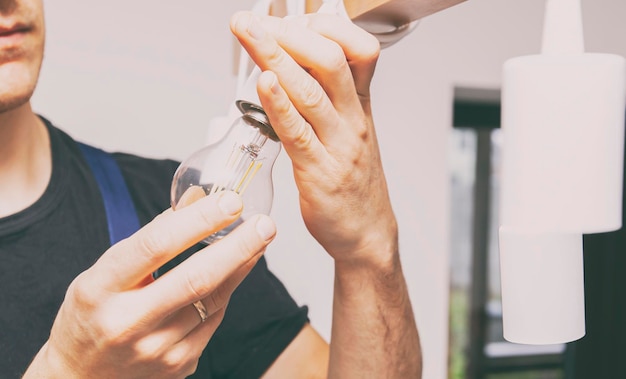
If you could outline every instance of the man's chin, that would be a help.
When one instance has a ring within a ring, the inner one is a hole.
[[[0,88],[0,115],[20,107],[29,101],[34,92],[37,81],[37,77],[38,71],[30,70],[26,67],[22,67],[18,64],[9,63],[0,65],[0,83],[4,83]]]
[[[31,95],[27,95],[19,97],[13,97],[9,99],[0,98],[0,115],[10,112],[19,108],[25,104],[29,102],[32,92]]]

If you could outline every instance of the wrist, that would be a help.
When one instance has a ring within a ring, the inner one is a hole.
[[[22,379],[69,379],[75,377],[61,362],[50,349],[48,341],[46,342],[37,354],[22,377]]]
[[[387,244],[379,247],[371,257],[366,259],[340,260],[335,261],[334,291],[336,304],[342,304],[349,309],[355,307],[363,307],[365,303],[383,304],[387,309],[404,308],[408,302],[408,297],[405,279],[401,265],[398,248],[397,238]]]
[[[47,352],[48,342],[45,343],[36,355],[23,375],[21,379],[40,379],[38,378],[52,379],[56,376],[51,372],[53,371],[48,363],[48,356]]]
[[[384,228],[377,227],[375,232],[368,234],[363,244],[349,254],[338,255],[335,259],[335,294],[346,300],[348,298],[355,300],[363,296],[367,297],[383,295],[390,303],[401,302],[405,300],[402,295],[406,286],[400,260],[399,251],[397,223],[394,221],[386,223]]]
[[[335,268],[338,273],[360,271],[370,271],[374,273],[387,273],[397,269],[399,265],[399,256],[397,224],[393,222],[386,225],[384,229],[380,228],[375,228],[371,233],[364,233],[361,241],[351,249],[340,254],[332,254],[335,261]]]

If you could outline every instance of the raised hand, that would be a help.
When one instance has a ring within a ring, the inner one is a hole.
[[[231,19],[231,29],[263,72],[259,79],[257,88],[261,102],[292,161],[303,217],[309,231],[334,258],[336,262],[349,261],[379,262],[393,257],[397,250],[397,225],[389,200],[371,114],[369,88],[380,48],[377,40],[349,21],[333,15],[318,14],[288,19],[269,17],[258,17],[247,12],[240,12]]]

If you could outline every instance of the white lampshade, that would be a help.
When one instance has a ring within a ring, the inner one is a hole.
[[[504,336],[509,341],[530,344],[551,344],[572,341],[585,335],[582,248],[582,234],[612,231],[621,227],[625,111],[626,103],[626,62],[622,56],[584,53],[584,46],[580,0],[547,0],[542,49],[542,54],[511,59],[504,64],[502,95],[502,128],[503,132],[502,175],[500,206],[500,251]]]
[[[626,106],[626,66],[623,57],[607,54],[545,54],[510,59],[504,66],[502,97],[502,125],[504,140],[502,171],[501,224],[527,230],[573,233],[591,233],[615,230],[621,227],[624,124],[624,110]]]
[[[581,338],[585,334],[582,238],[581,234],[557,234],[523,231],[501,226],[499,234],[504,337],[511,342],[529,344],[553,344],[567,342]]]

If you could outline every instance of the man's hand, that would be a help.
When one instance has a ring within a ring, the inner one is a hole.
[[[261,103],[292,161],[303,218],[309,231],[334,259],[335,267],[332,335],[328,363],[328,378],[419,378],[421,370],[419,339],[399,258],[397,223],[393,213],[384,176],[371,114],[369,89],[380,47],[375,38],[341,17],[324,14],[317,14],[288,19],[254,16],[250,13],[238,13],[231,19],[231,29],[256,63],[265,72],[258,78],[257,90]],[[284,377],[289,370],[276,364],[268,373],[268,377]],[[288,349],[297,351],[297,345],[292,344]]]
[[[242,207],[240,197],[230,192],[223,192],[200,200],[175,212],[166,211],[131,237],[113,246],[90,268],[77,277],[70,286],[53,326],[50,337],[38,354],[26,373],[25,378],[184,378],[194,372],[201,353],[223,318],[225,308],[233,291],[254,266],[275,234],[275,226],[267,216],[257,216],[245,222],[223,239],[201,250],[155,281],[150,274],[180,253],[205,237],[227,226],[239,217]],[[192,304],[200,300],[208,312],[203,323],[199,312]]]
[[[307,228],[337,262],[388,263],[396,251],[397,227],[389,199],[370,110],[370,85],[380,48],[377,40],[347,20],[332,15],[318,14],[289,19],[270,17],[259,18],[247,12],[240,12],[231,19],[231,29],[263,72],[259,79],[257,88],[262,105],[292,161],[295,178],[299,191],[301,211]]]

